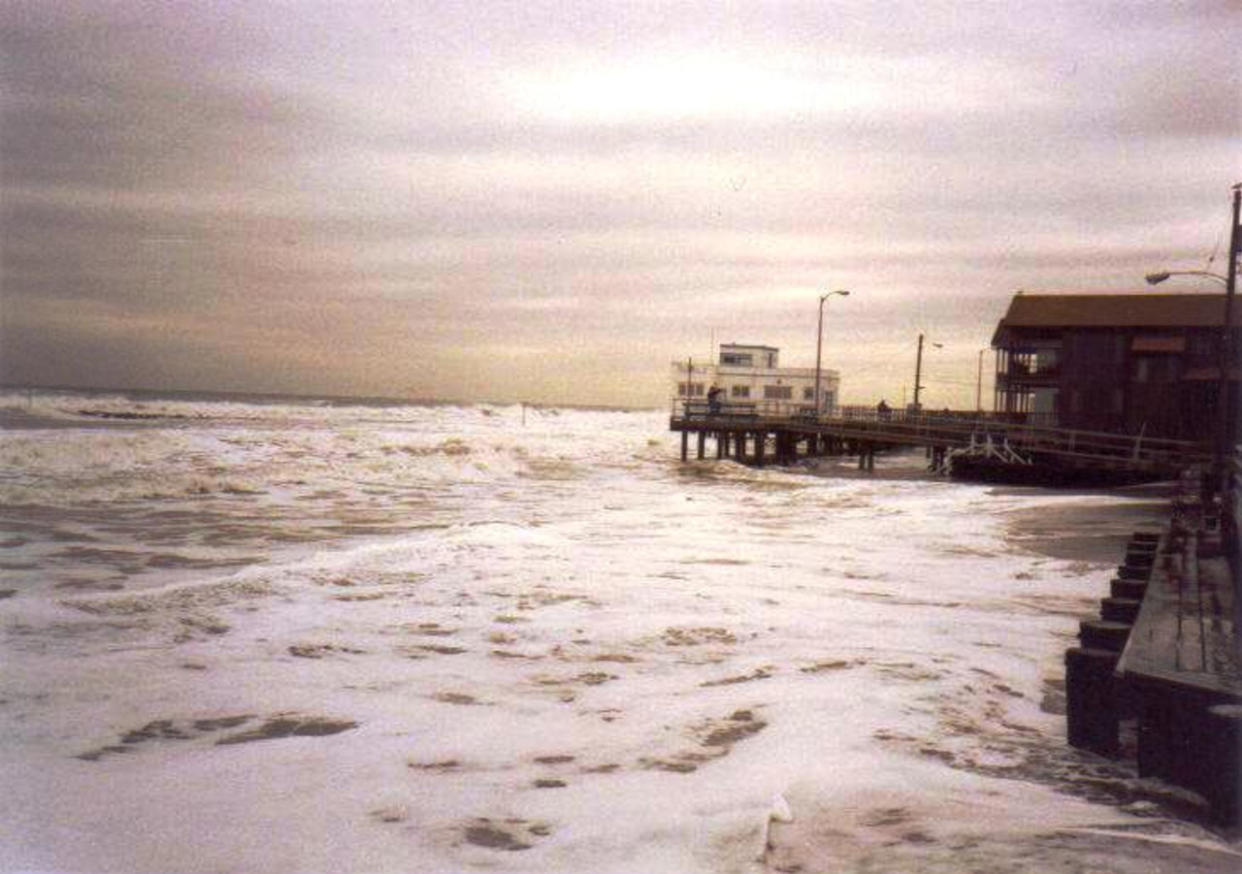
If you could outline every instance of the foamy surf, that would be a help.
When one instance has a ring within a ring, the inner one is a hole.
[[[22,466],[0,544],[6,575],[0,617],[5,636],[0,719],[9,742],[0,757],[0,860],[6,870],[177,870],[671,872],[1001,870],[1141,870],[1151,860],[1229,871],[1231,847],[1207,830],[1175,820],[1187,801],[1063,745],[1061,654],[1108,581],[1115,554],[1067,560],[1038,553],[1012,535],[1015,513],[1129,508],[1129,497],[1004,492],[919,477],[917,459],[892,458],[890,477],[739,467],[731,462],[679,465],[662,414],[571,411],[521,418],[520,408],[255,405],[181,401],[142,409],[180,418],[4,432],[0,452]],[[182,489],[198,477],[248,488]],[[70,408],[99,398],[55,399]]]

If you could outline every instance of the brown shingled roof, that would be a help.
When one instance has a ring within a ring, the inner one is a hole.
[[[993,346],[998,343],[1001,333],[1008,328],[1113,328],[1218,327],[1223,319],[1225,294],[1079,294],[1045,295],[1019,294],[1014,296],[1007,312],[998,325],[993,338]],[[1232,320],[1234,325],[1242,325],[1242,305],[1235,304]]]

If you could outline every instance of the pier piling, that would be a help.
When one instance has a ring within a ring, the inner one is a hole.
[[[1132,625],[1137,617],[1141,603],[1137,599],[1113,597],[1102,598],[1100,616],[1106,621],[1122,623]]]
[[[1208,732],[1213,748],[1208,751],[1207,759],[1218,764],[1211,773],[1204,789],[1204,794],[1212,809],[1214,821],[1219,825],[1233,828],[1242,823],[1242,705],[1232,704],[1214,705],[1208,709]]]
[[[1106,650],[1120,654],[1124,648],[1129,636],[1132,626],[1127,623],[1101,619],[1097,620],[1083,620],[1080,624],[1079,636],[1083,648],[1088,649]]]
[[[1110,595],[1115,598],[1126,598],[1141,601],[1146,591],[1148,581],[1142,580],[1129,580],[1114,578],[1110,583]]]
[[[1242,825],[1242,685],[1238,681],[1236,632],[1229,619],[1233,614],[1234,585],[1223,555],[1213,549],[1215,533],[1176,501],[1167,534],[1137,533],[1127,546],[1126,561],[1110,584],[1110,595],[1101,601],[1101,618],[1081,621],[1079,629],[1080,646],[1066,651],[1067,736],[1071,745],[1114,759],[1122,754],[1120,723],[1133,723],[1136,743],[1133,751],[1138,777],[1161,779],[1199,794],[1206,803],[1206,814],[1217,824],[1234,830]]]
[[[1067,736],[1071,745],[1112,759],[1120,755],[1118,710],[1114,674],[1119,657],[1118,652],[1103,649],[1073,648],[1065,653],[1066,678]]]

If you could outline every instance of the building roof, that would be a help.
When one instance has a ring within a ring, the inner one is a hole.
[[[1007,312],[998,324],[992,343],[998,345],[1009,328],[1158,328],[1218,327],[1223,319],[1225,294],[1082,294],[1036,295],[1020,293],[1014,296]],[[1235,305],[1232,317],[1233,325],[1242,325],[1242,306]]]

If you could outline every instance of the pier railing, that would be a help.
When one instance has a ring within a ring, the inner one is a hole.
[[[1131,434],[1059,428],[1030,421],[1030,414],[992,413],[975,411],[879,410],[872,408],[838,408],[831,414],[816,416],[813,410],[796,406],[775,414],[763,405],[720,404],[715,412],[705,401],[689,401],[676,406],[670,425],[676,431],[762,430],[775,433],[817,434],[878,444],[930,446],[948,449],[968,447],[989,439],[1017,452],[1046,457],[1053,456],[1085,465],[1096,464],[1147,470],[1176,471],[1190,466],[1210,464],[1212,449],[1207,443]]]
[[[813,404],[788,400],[763,399],[721,400],[716,406],[725,415],[742,412],[768,419],[830,422],[843,421],[856,422],[877,421],[899,423],[934,423],[947,421],[994,422],[1056,428],[1056,413],[1018,412],[1014,413],[923,408],[919,410],[892,408],[882,410],[870,405],[838,405],[817,415]],[[670,405],[671,418],[691,418],[702,417],[710,413],[710,403],[702,398],[675,398]]]

